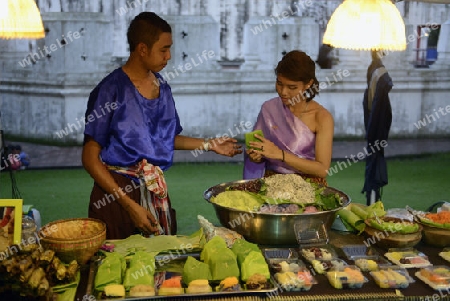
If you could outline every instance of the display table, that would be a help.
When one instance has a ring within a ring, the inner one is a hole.
[[[291,301],[292,300],[318,300],[322,301],[329,300],[415,300],[419,301],[444,300],[450,300],[450,291],[435,291],[416,277],[414,274],[418,269],[408,269],[409,275],[416,281],[410,284],[408,288],[396,290],[379,288],[372,278],[368,273],[363,273],[369,281],[359,289],[335,289],[329,283],[325,275],[314,274],[319,284],[314,285],[309,291],[295,292],[284,292],[280,290],[274,293],[262,294],[235,295],[226,293],[222,296],[200,296],[190,297],[186,295],[175,297],[153,297],[146,299],[139,298],[138,300],[229,300],[237,301],[270,300],[274,301],[281,300]],[[365,237],[346,232],[342,232],[331,230],[329,233],[330,242],[335,248],[340,258],[346,259],[340,247],[347,245],[362,244]],[[430,262],[434,265],[450,265],[450,264],[437,254],[443,249],[424,245],[420,242],[415,248],[427,255]],[[85,268],[81,271],[83,275],[77,291],[76,301],[82,301],[94,300],[92,296],[87,295],[87,286],[89,269]],[[382,255],[388,250],[375,248]],[[298,246],[285,246],[290,247],[298,248]],[[350,264],[349,260],[345,260]]]

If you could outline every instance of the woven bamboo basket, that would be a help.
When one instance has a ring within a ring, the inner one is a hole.
[[[65,263],[69,263],[73,260],[75,260],[81,265],[87,264],[92,256],[97,252],[104,242],[106,238],[106,224],[99,220],[91,218],[74,218],[72,219],[64,219],[51,222],[41,228],[39,235],[41,244],[44,249],[49,249],[55,251],[56,255]]]

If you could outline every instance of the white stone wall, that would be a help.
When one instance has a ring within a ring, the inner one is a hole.
[[[168,75],[180,66],[185,69],[169,79],[186,136],[210,137],[230,132],[241,138],[235,129],[241,122],[254,123],[261,104],[275,95],[273,69],[285,50],[302,49],[316,59],[326,19],[340,1],[311,1],[227,0],[140,1],[115,0],[109,1],[39,0],[45,27],[49,29],[46,38],[38,41],[0,40],[0,62],[1,66],[0,85],[0,105],[2,128],[9,134],[27,137],[82,142],[83,118],[89,93],[104,76],[122,63],[127,54],[125,33],[129,22],[138,12],[151,9],[160,14],[172,25],[174,42],[171,62],[162,73]],[[450,132],[450,114],[446,110],[450,104],[448,97],[450,90],[450,31],[447,27],[440,39],[441,58],[429,69],[414,69],[412,63],[414,42],[409,43],[407,51],[388,54],[383,60],[394,82],[394,87],[390,94],[393,110],[392,137],[445,136]],[[317,70],[318,80],[328,84],[316,99],[333,114],[335,121],[335,136],[363,138],[364,134],[362,100],[366,82],[366,69],[370,62],[370,53],[335,49],[332,54],[338,58],[338,64],[329,70]],[[404,1],[397,4],[407,24],[407,35],[412,34],[418,24],[434,22],[441,24],[450,19],[450,5],[417,3]],[[29,53],[38,53],[36,63],[21,66]],[[39,51],[54,44],[51,56],[40,55]],[[69,32],[81,34],[78,39],[67,40]],[[199,62],[205,51],[215,54]],[[64,36],[68,42],[65,46],[58,45]],[[255,26],[262,26],[260,32],[254,33]],[[237,62],[237,65],[228,65],[223,62]],[[183,39],[181,31],[188,34]],[[186,71],[188,62],[192,68]]]

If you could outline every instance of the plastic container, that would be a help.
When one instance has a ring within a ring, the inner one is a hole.
[[[354,257],[371,256],[377,256],[379,255],[375,249],[371,247],[369,247],[364,244],[355,244],[353,245],[346,245],[342,247],[341,248],[347,259],[352,260],[354,260]]]
[[[420,252],[413,248],[390,248],[386,254],[385,252],[385,257],[395,264],[401,267],[406,268],[418,268],[427,267],[431,265],[427,257],[424,253]]]
[[[327,244],[325,245],[321,245],[309,247],[307,247],[300,249],[300,253],[307,261],[312,262],[312,260],[328,260],[337,259],[338,257],[333,247]]]
[[[31,250],[36,248],[39,242],[37,238],[37,227],[34,219],[29,216],[25,215],[22,218],[22,232],[21,236],[22,240],[21,240],[24,245],[23,248],[25,250]]]
[[[335,288],[339,289],[348,288],[354,289],[355,288],[361,288],[368,280],[364,276],[359,268],[353,265],[349,265],[342,268],[336,269],[331,270],[326,273],[329,283]]]
[[[376,271],[371,271],[370,274],[376,283],[380,288],[408,288],[409,284],[414,282],[413,278],[411,277],[406,269],[395,266],[384,266],[386,267],[381,267]]]
[[[306,268],[304,262],[299,259],[288,259],[279,258],[275,259],[267,259],[269,267],[273,274],[275,273],[282,272],[292,272],[296,273],[300,270]]]
[[[427,284],[432,288],[436,290],[446,290],[450,289],[450,268],[446,266],[435,266],[423,268],[416,272],[415,276]]]
[[[298,252],[294,249],[290,248],[266,248],[262,249],[264,255],[266,259],[276,258],[293,259],[299,258]]]
[[[311,289],[312,285],[317,284],[317,280],[312,276],[310,272],[306,267],[302,267],[297,273],[291,272],[281,272],[275,273],[274,277],[277,284],[282,291],[307,291]]]
[[[353,256],[353,260],[355,265],[359,267],[362,271],[366,272],[367,271],[374,271],[379,269],[379,268],[387,265],[392,266],[391,263],[382,257],[377,255],[373,256]]]
[[[438,255],[444,259],[445,260],[450,262],[450,248],[444,248]]]
[[[324,274],[326,271],[334,269],[338,269],[347,265],[347,264],[344,260],[337,258],[336,259],[328,260],[313,260],[312,259],[311,264],[315,271],[319,274]]]

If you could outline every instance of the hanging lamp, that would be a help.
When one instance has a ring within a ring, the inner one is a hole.
[[[406,49],[406,39],[404,22],[396,6],[389,0],[346,0],[338,7],[332,15],[328,23],[323,39],[323,43],[338,48],[357,50],[382,50],[401,51]]]
[[[43,24],[40,12],[34,0],[0,0],[0,38],[7,39],[37,39],[44,38],[45,36]]]

